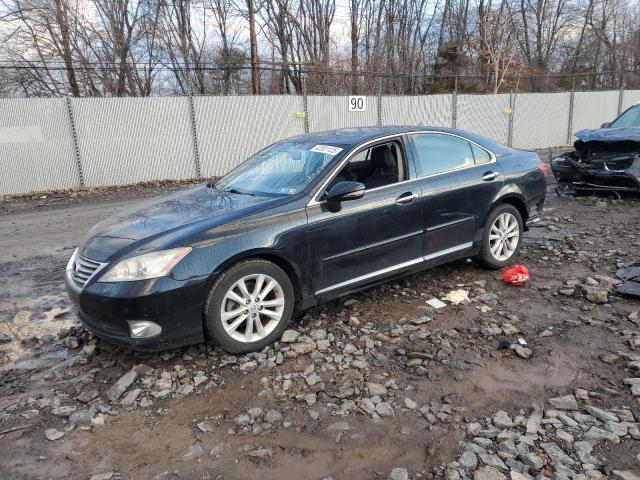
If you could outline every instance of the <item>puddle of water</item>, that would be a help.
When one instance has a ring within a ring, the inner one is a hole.
[[[565,387],[569,385],[577,378],[578,372],[571,368],[572,362],[557,353],[552,353],[544,363],[533,363],[517,362],[517,368],[508,366],[501,363],[495,363],[480,370],[474,379],[474,383],[481,389],[487,392],[492,392],[510,390],[522,391],[525,385],[529,388]]]
[[[47,334],[56,336],[60,330],[73,326],[76,322],[71,308],[65,304],[65,297],[61,295],[54,296],[47,295],[33,299],[21,298],[11,304],[11,309],[14,313],[10,320],[0,323],[0,331],[12,337],[13,341],[2,346],[2,350],[6,352],[9,363],[13,363],[19,359],[31,356],[32,346],[26,346],[22,344],[22,339],[35,336],[40,337]],[[3,302],[0,308],[7,309],[8,302]]]

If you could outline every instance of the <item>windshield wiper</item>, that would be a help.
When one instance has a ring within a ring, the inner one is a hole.
[[[255,196],[255,194],[248,192],[241,191],[233,188],[225,190],[224,191],[226,192],[243,195],[254,196]]]

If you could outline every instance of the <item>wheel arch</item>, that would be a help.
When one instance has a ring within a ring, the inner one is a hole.
[[[529,215],[526,199],[519,189],[515,189],[510,191],[504,192],[500,195],[496,197],[492,203],[491,209],[488,211],[483,223],[484,224],[491,213],[499,204],[509,204],[515,207],[520,213],[523,223],[523,230],[528,231],[527,222]]]
[[[209,288],[211,288],[220,274],[227,270],[238,263],[248,260],[260,259],[268,261],[280,267],[287,275],[291,281],[293,287],[296,305],[300,304],[303,298],[303,286],[301,282],[301,275],[299,269],[282,255],[271,250],[253,250],[242,252],[229,258],[219,265],[211,275]]]

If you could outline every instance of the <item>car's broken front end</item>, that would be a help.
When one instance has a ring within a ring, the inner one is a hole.
[[[574,144],[575,150],[561,155],[552,160],[551,167],[560,187],[565,188],[569,187],[575,190],[602,190],[631,191],[640,192],[640,128],[586,130],[577,133],[578,140]]]

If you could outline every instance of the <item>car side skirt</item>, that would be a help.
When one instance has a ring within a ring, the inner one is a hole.
[[[416,273],[438,265],[450,262],[461,258],[465,258],[476,255],[479,250],[479,241],[474,241],[452,247],[396,265],[331,286],[316,292],[315,296],[318,302],[325,302],[390,280],[399,277],[412,273]]]

